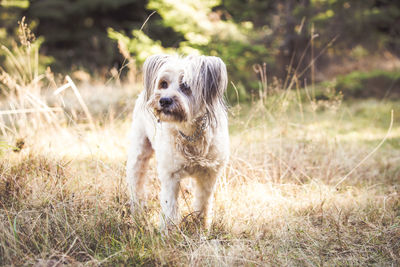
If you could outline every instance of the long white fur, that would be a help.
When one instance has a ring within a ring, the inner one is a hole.
[[[179,214],[178,205],[179,185],[182,178],[191,177],[196,180],[195,205],[194,209],[199,215],[203,225],[207,228],[211,226],[212,217],[213,195],[218,177],[220,177],[229,157],[229,138],[227,117],[223,97],[227,84],[227,76],[226,67],[222,60],[216,57],[198,56],[183,57],[164,55],[155,55],[148,58],[144,65],[144,85],[145,89],[138,97],[133,114],[133,118],[126,170],[128,184],[132,202],[132,211],[137,212],[139,206],[143,206],[145,174],[150,157],[155,151],[158,177],[161,185],[160,200],[162,210],[161,223],[162,229],[166,230],[172,225],[178,223]],[[201,127],[199,119],[207,115],[207,124],[204,131],[193,141],[186,140],[182,134],[189,136]],[[163,97],[174,98],[174,103],[171,109],[175,113],[171,115],[164,112],[158,101]],[[191,93],[184,93],[181,89],[182,82],[191,88]],[[168,88],[160,88],[161,81],[167,81]]]

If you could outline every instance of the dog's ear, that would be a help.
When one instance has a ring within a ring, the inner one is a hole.
[[[143,68],[143,80],[145,91],[145,98],[147,102],[154,91],[157,74],[159,70],[168,60],[170,56],[170,55],[161,54],[159,55],[153,55],[147,58],[144,63]]]
[[[202,97],[204,102],[208,113],[212,119],[215,119],[215,111],[218,105],[224,107],[224,93],[226,89],[228,82],[228,77],[225,64],[219,57],[207,56],[200,56],[200,78],[202,85],[201,91]]]
[[[210,120],[217,122],[216,114],[218,109],[225,109],[224,99],[223,95],[227,87],[227,82],[228,82],[226,66],[222,60],[218,57],[210,56],[191,56],[186,58],[188,59],[191,67],[189,82],[192,88],[195,88],[196,92],[196,96],[198,103],[203,103]]]
[[[200,74],[202,78],[204,85],[202,94],[206,104],[211,105],[215,104],[215,102],[219,102],[223,100],[223,95],[227,87],[227,72],[225,63],[218,57],[210,56],[203,56],[201,61]]]

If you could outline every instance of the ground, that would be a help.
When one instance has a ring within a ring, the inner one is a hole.
[[[127,139],[134,96],[128,95],[124,104],[115,102],[105,110],[94,111],[98,107],[87,99],[88,107],[93,113],[94,126],[81,121],[68,120],[58,125],[30,131],[18,136],[22,149],[15,148],[16,137],[8,138],[15,143],[3,145],[0,166],[0,265],[28,265],[49,266],[66,264],[109,265],[121,264],[132,265],[250,266],[315,265],[368,265],[391,266],[400,264],[400,145],[399,102],[384,100],[353,100],[312,103],[289,98],[287,103],[278,98],[230,105],[229,112],[231,143],[231,158],[223,177],[219,180],[215,200],[215,218],[210,232],[199,230],[191,214],[192,189],[190,179],[182,186],[180,202],[182,222],[170,236],[161,236],[158,226],[159,205],[158,200],[159,185],[155,173],[153,159],[147,176],[148,206],[141,216],[133,218],[130,213],[124,174]],[[394,115],[391,125],[391,109]]]

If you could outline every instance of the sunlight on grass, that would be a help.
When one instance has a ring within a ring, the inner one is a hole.
[[[121,68],[113,67],[112,78],[106,82],[79,86],[68,76],[57,78],[45,65],[50,59],[38,55],[42,39],[36,39],[22,18],[19,29],[20,45],[13,44],[11,49],[2,46],[7,64],[0,67],[1,94],[0,133],[0,265],[58,266],[62,265],[151,266],[323,266],[391,266],[400,262],[400,197],[399,193],[400,165],[400,100],[383,99],[343,100],[343,95],[332,88],[315,90],[314,56],[311,57],[311,88],[300,88],[303,71],[299,72],[290,66],[285,84],[267,75],[267,64],[253,66],[260,79],[258,95],[252,95],[257,83],[232,85],[236,91],[228,92],[227,97],[236,101],[229,109],[230,144],[231,154],[228,165],[216,188],[214,221],[209,232],[201,229],[192,212],[193,183],[189,178],[181,184],[180,195],[181,222],[166,236],[159,231],[159,183],[156,172],[156,160],[152,158],[146,177],[147,203],[138,214],[131,214],[125,178],[128,138],[134,101],[143,86],[135,81],[137,69],[133,66],[145,58],[148,49],[137,49],[137,41],[110,30],[109,34],[120,40],[120,49],[128,62]],[[220,14],[209,18],[213,1],[200,5],[202,19],[217,27],[208,33],[221,31],[235,37],[217,46],[208,46],[216,35],[199,40],[190,28],[179,30],[189,43],[181,43],[183,51],[196,44],[213,53],[225,55],[228,68],[239,67],[230,73],[253,77],[246,67],[250,61],[237,62],[236,56],[250,49],[259,50],[258,44],[247,43],[252,23],[237,24]],[[120,76],[124,68],[130,68],[131,83],[121,84]],[[133,34],[149,46],[156,44],[139,30]],[[161,5],[155,7],[164,18],[174,13]],[[264,46],[252,64],[268,56]],[[347,85],[359,76],[367,82],[363,73],[354,73],[358,76],[343,82]],[[184,17],[171,16],[174,23],[191,16]],[[192,17],[193,26],[198,26],[198,18]],[[129,54],[128,50],[135,50],[136,57]],[[357,89],[369,94],[361,85]],[[247,98],[245,104],[239,101],[241,97]],[[243,43],[229,43],[234,39]]]
[[[215,215],[212,230],[207,234],[198,229],[191,215],[193,187],[189,179],[182,184],[180,202],[182,221],[175,233],[167,238],[161,236],[158,229],[160,207],[158,201],[159,185],[155,169],[155,160],[151,160],[147,183],[148,205],[141,216],[131,218],[125,182],[125,163],[130,121],[130,110],[117,119],[101,120],[94,116],[98,123],[93,130],[83,124],[75,124],[43,130],[26,136],[24,148],[18,153],[6,151],[6,156],[1,164],[0,197],[3,212],[0,216],[0,252],[5,262],[30,263],[59,261],[69,264],[85,263],[92,264],[213,265],[317,265],[321,262],[331,265],[350,264],[385,264],[395,259],[400,249],[397,239],[399,228],[399,204],[398,185],[400,152],[392,147],[391,139],[400,138],[397,118],[386,144],[357,169],[336,189],[335,184],[351,171],[386,135],[391,105],[376,104],[370,112],[364,113],[364,102],[356,103],[335,113],[328,111],[311,112],[304,106],[303,121],[297,120],[298,110],[266,114],[262,107],[252,108],[244,106],[238,112],[234,106],[230,117],[231,137],[231,158],[224,175],[218,183],[215,201]],[[24,251],[28,251],[25,257],[17,259]]]

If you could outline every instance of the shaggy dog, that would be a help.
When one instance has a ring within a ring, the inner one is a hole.
[[[130,190],[133,213],[143,204],[143,198],[145,175],[149,159],[155,151],[157,166],[157,171],[161,187],[160,199],[162,211],[161,220],[161,228],[165,230],[178,222],[178,199],[180,180],[186,177],[193,177],[196,181],[195,204],[194,211],[198,213],[203,226],[209,229],[212,219],[213,195],[218,177],[221,176],[229,156],[229,136],[226,110],[223,99],[223,94],[227,86],[227,77],[226,66],[220,58],[209,56],[192,56],[182,57],[167,55],[154,55],[146,59],[143,67],[144,81],[144,90],[138,97],[134,111],[126,170],[127,174],[127,182]]]

